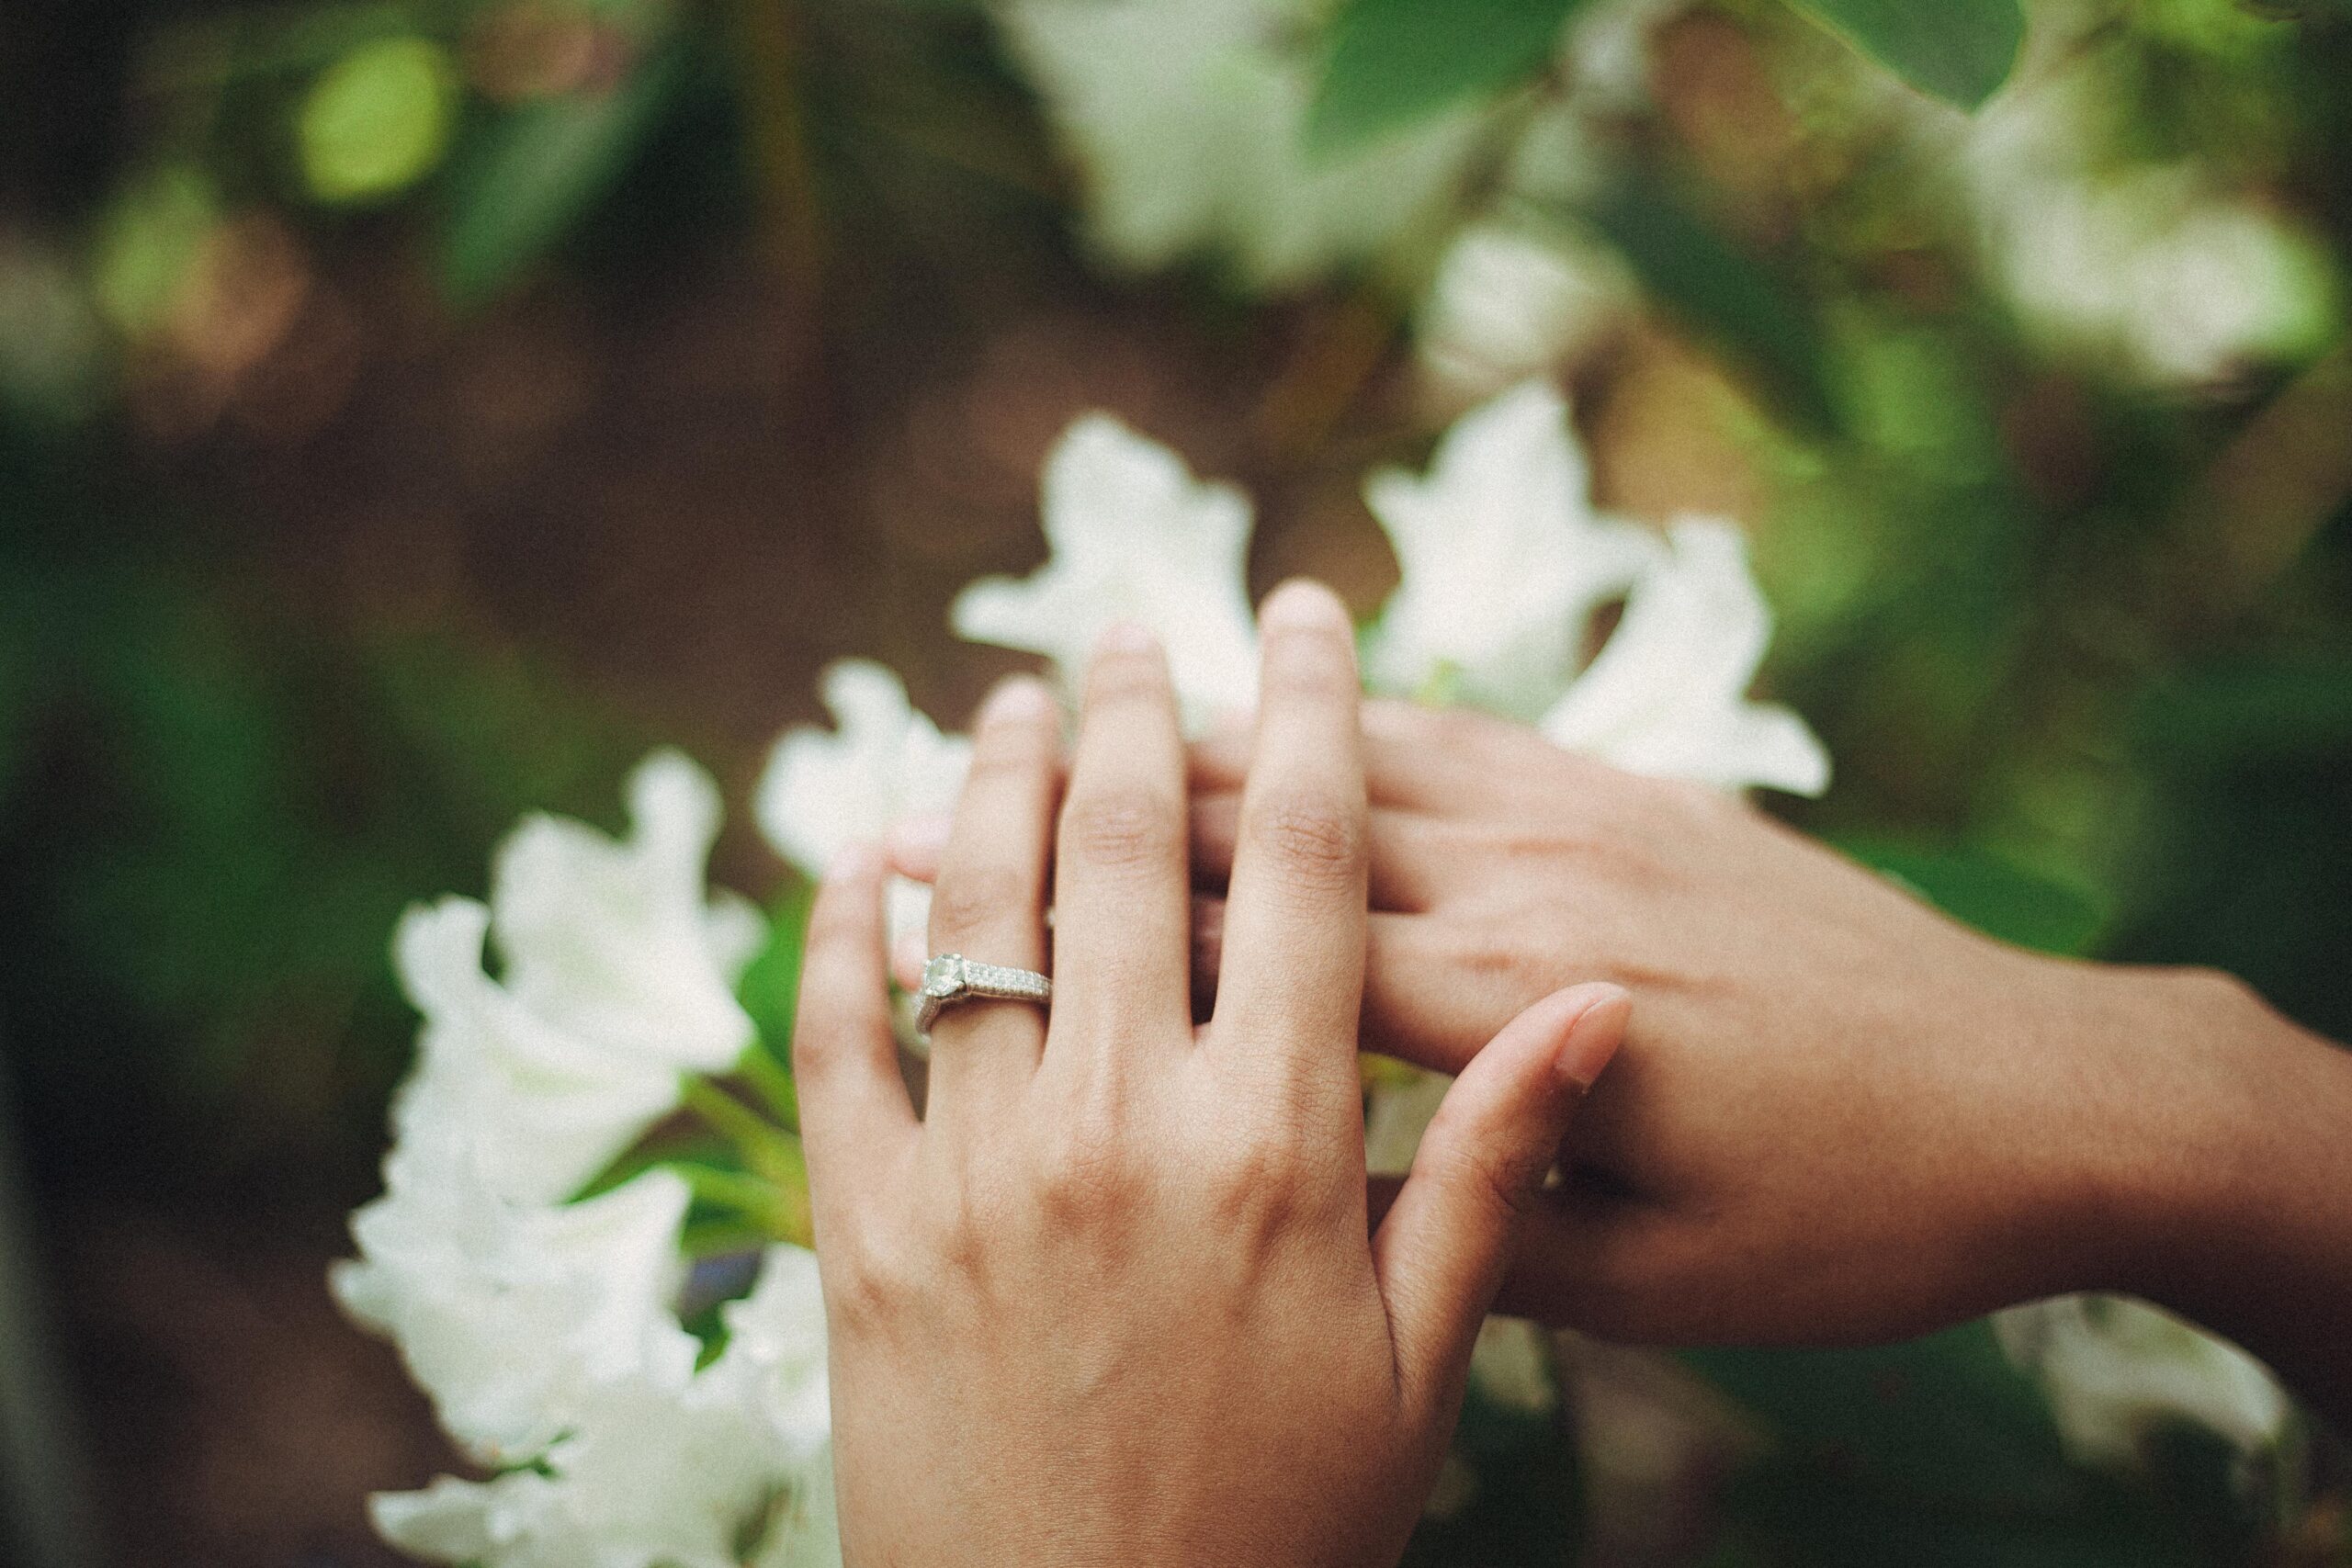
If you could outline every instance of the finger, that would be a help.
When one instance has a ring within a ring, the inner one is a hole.
[[[1656,1206],[1623,1193],[1594,1189],[1578,1174],[1569,1174],[1559,1189],[1542,1192],[1522,1223],[1489,1313],[1525,1318],[1549,1325],[1601,1332],[1601,1319],[1611,1318],[1604,1337],[1630,1339],[1603,1304],[1615,1305],[1596,1281],[1626,1271],[1657,1256],[1658,1234],[1666,1230]],[[1371,1234],[1376,1235],[1406,1183],[1403,1177],[1373,1175],[1366,1180],[1366,1213]]]
[[[1040,971],[1045,964],[1044,901],[1059,744],[1058,716],[1051,696],[1035,677],[1017,676],[1001,684],[984,704],[976,721],[972,760],[942,857],[930,913],[931,953],[960,954],[981,963]],[[1001,1085],[1023,1079],[1035,1066],[1046,1032],[1043,1013],[1028,1002],[974,999],[953,1004],[933,1021],[927,1117],[933,1122],[989,1095],[974,1091],[989,1077]]]
[[[1357,1030],[1360,1046],[1442,1073],[1457,1074],[1521,1004],[1524,983],[1510,973],[1487,973],[1463,963],[1459,943],[1447,944],[1439,922],[1426,916],[1374,912],[1367,923],[1366,964]],[[1203,896],[1194,899],[1192,990],[1198,1018],[1214,1014],[1227,945],[1227,902],[1221,898]]]
[[[1449,1090],[1422,1139],[1409,1175],[1372,1243],[1407,1399],[1421,1410],[1442,1410],[1460,1398],[1473,1339],[1494,1301],[1524,1218],[1535,1207],[1577,1101],[1617,1050],[1630,1010],[1630,998],[1615,987],[1590,983],[1548,996],[1513,1019],[1471,1063]]]
[[[1361,715],[1367,795],[1373,805],[1408,810],[1456,811],[1489,796],[1498,773],[1492,759],[1520,745],[1549,746],[1535,732],[1500,719],[1460,709],[1441,709],[1392,699],[1364,699]],[[1254,725],[1228,721],[1192,745],[1187,758],[1190,781],[1196,793],[1233,793],[1244,788],[1256,744]]]
[[[1055,925],[1056,1000],[1048,1052],[1066,1039],[1096,1048],[1131,1042],[1145,1035],[1184,1040],[1189,981],[1189,890],[1186,863],[1182,748],[1176,703],[1165,657],[1155,639],[1139,628],[1121,626],[1103,637],[1089,670],[1078,739],[1064,798],[1056,848]]]
[[[953,815],[945,813],[922,813],[894,824],[885,843],[890,868],[898,874],[923,884],[935,883],[953,826]]]
[[[1430,907],[1437,898],[1451,848],[1440,820],[1417,813],[1374,807],[1369,813],[1370,835],[1368,877],[1369,906],[1374,910],[1414,912]],[[1190,854],[1194,887],[1222,892],[1229,882],[1238,835],[1241,798],[1238,791],[1193,797],[1190,819]]]
[[[1344,1080],[1353,1091],[1355,1034],[1365,955],[1367,829],[1358,719],[1360,696],[1351,622],[1338,599],[1318,584],[1295,581],[1276,591],[1261,612],[1261,705],[1255,750],[1238,813],[1237,850],[1225,918],[1222,966],[1214,1021],[1216,1037],[1244,1042],[1246,1049],[1294,1080]]]
[[[894,940],[889,949],[889,968],[891,980],[904,990],[910,992],[919,989],[922,974],[931,953],[928,934],[907,933]]]
[[[842,854],[820,884],[808,925],[791,1047],[815,1223],[820,1235],[838,1219],[851,1223],[863,1196],[879,1190],[876,1175],[902,1150],[919,1126],[899,1066],[884,971],[883,863],[878,852],[862,847]]]

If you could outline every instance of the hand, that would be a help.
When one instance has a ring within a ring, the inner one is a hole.
[[[1473,1337],[1577,1100],[1616,1047],[1628,1004],[1611,987],[1586,986],[1542,998],[1498,1031],[1453,1088],[1394,1206],[1368,1235],[1354,1044],[1365,950],[1365,808],[1351,631],[1336,599],[1301,584],[1268,602],[1254,769],[1237,800],[1227,922],[1232,954],[1207,1023],[1192,1021],[1184,752],[1163,657],[1137,632],[1113,633],[1097,657],[1057,831],[1057,720],[1035,682],[1009,683],[982,712],[970,777],[941,859],[931,929],[934,950],[1041,968],[1049,841],[1055,916],[1053,1008],[967,1000],[937,1020],[926,1106],[918,1122],[898,1071],[886,1005],[878,856],[854,856],[827,879],[811,917],[795,1049],[831,1348],[835,1455],[844,1557],[854,1564],[1377,1564],[1396,1562],[1456,1416]]]
[[[1479,716],[1371,702],[1364,716],[1372,814],[1366,1045],[1445,1072],[1463,1069],[1486,1036],[1525,1003],[1573,977],[1612,980],[1633,992],[1636,1016],[1623,1055],[1584,1107],[1562,1153],[1573,1177],[1529,1216],[1503,1306],[1624,1340],[1682,1343],[1872,1342],[1920,1332],[2018,1300],[2078,1288],[2132,1288],[2261,1339],[2251,1321],[2183,1287],[2179,1248],[2199,1228],[2243,1238],[2311,1207],[2244,1173],[2298,1170],[2323,1190],[2346,1190],[2339,1156],[2323,1179],[2324,1106],[2344,1106],[2340,1054],[2313,1051],[2221,976],[2058,963],[2003,946],[1956,925],[1880,878],[1725,795],[1629,775],[1556,750],[1530,730]],[[1218,896],[1235,852],[1238,795],[1253,757],[1247,734],[1196,747],[1193,827],[1204,973],[1241,953]],[[2339,1215],[2336,1258],[2352,1251]],[[2252,1278],[2284,1278],[2274,1258]]]

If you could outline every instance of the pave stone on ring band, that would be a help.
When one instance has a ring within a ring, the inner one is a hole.
[[[916,1020],[917,1029],[926,1036],[940,1012],[954,1003],[978,998],[1009,999],[1046,1004],[1051,1000],[1051,983],[1046,976],[1026,969],[978,963],[953,953],[932,957],[926,964],[920,987],[921,1002]]]

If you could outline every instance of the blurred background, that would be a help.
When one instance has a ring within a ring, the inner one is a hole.
[[[1772,805],[2014,941],[2114,958],[2219,964],[2319,1032],[2352,1038],[2352,360],[2343,338],[2352,227],[2352,8],[2336,0],[2029,0],[2022,47],[1979,0],[1905,33],[1902,6],[1757,0],[8,0],[0,48],[0,861],[12,917],[0,953],[0,1387],[9,1526],[33,1562],[379,1565],[362,1500],[453,1462],[391,1352],[338,1318],[322,1280],[374,1169],[413,1028],[385,959],[392,919],[412,898],[482,888],[489,851],[521,810],[549,807],[616,826],[619,779],[650,743],[678,742],[717,769],[735,807],[717,877],[764,899],[786,878],[740,818],[767,742],[816,715],[814,671],[843,653],[884,657],[950,725],[1013,657],[950,641],[944,606],[971,576],[1035,565],[1036,462],[1074,413],[1102,406],[1259,499],[1253,586],[1311,570],[1372,615],[1396,573],[1357,488],[1373,463],[1419,462],[1450,417],[1528,373],[1569,389],[1602,504],[1647,519],[1695,509],[1742,520],[1781,622],[1767,681],[1826,737],[1838,776],[1822,802]],[[2313,1440],[2256,1483],[2191,1443],[2126,1481],[2064,1467],[1993,1359],[1751,1358],[1695,1365],[1779,1437],[1691,1447],[1667,1372],[1589,1347],[1585,1391],[1534,1439],[1490,1412],[1488,1494],[1428,1562],[2000,1563],[2351,1562],[2342,1457]]]

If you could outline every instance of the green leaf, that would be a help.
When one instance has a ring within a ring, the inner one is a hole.
[[[428,39],[398,36],[362,44],[321,74],[303,101],[298,118],[298,146],[305,179],[313,196],[328,203],[360,203],[385,199],[418,181],[438,164],[447,144],[455,104],[454,72],[445,51]]]
[[[2175,768],[2184,761],[2240,765],[2251,759],[2290,759],[2326,752],[2352,741],[2352,650],[2319,650],[2285,658],[2234,657],[2212,660],[2182,671],[2146,693],[2133,716],[2135,736],[2144,747]]]
[[[1532,77],[1548,62],[1563,20],[1582,0],[1457,0],[1442,6],[1424,0],[1351,0],[1330,23],[1323,71],[1306,124],[1307,147],[1323,153],[1363,144],[1459,104],[1492,96]]]
[[[1839,850],[1896,881],[1952,917],[2015,946],[2074,956],[2087,951],[2105,922],[2104,912],[2085,890],[2025,869],[1991,852],[1965,847],[1939,847],[1867,838],[1837,840]]]
[[[780,1062],[788,1062],[805,936],[813,889],[808,882],[794,876],[771,902],[767,910],[768,940],[743,972],[736,987],[739,1000],[752,1018],[763,1045]]]
[[[1987,1324],[1980,1321],[1913,1341],[1884,1347],[1826,1350],[1706,1349],[1683,1352],[1685,1363],[1766,1421],[1784,1453],[1804,1461],[1825,1461],[1847,1472],[1936,1495],[1962,1494],[2020,1505],[2048,1505],[2064,1497],[2068,1483],[2055,1428],[2039,1391],[2007,1360]]]
[[[2024,20],[2018,0],[1792,0],[1795,6],[1847,42],[1888,67],[1913,87],[1965,108],[1974,109],[2002,85],[2015,64],[2024,34]]]
[[[504,290],[568,235],[624,175],[661,113],[674,100],[685,75],[684,52],[675,45],[641,62],[625,82],[608,93],[560,97],[512,111],[481,136],[451,175],[450,201],[440,246],[440,273],[444,294],[457,309],[474,309]]]
[[[1839,428],[1817,331],[1808,310],[1781,279],[1681,198],[1656,182],[1622,184],[1591,203],[1583,215],[1625,258],[1646,291],[1666,311],[1747,365],[1799,423],[1820,432]]]

